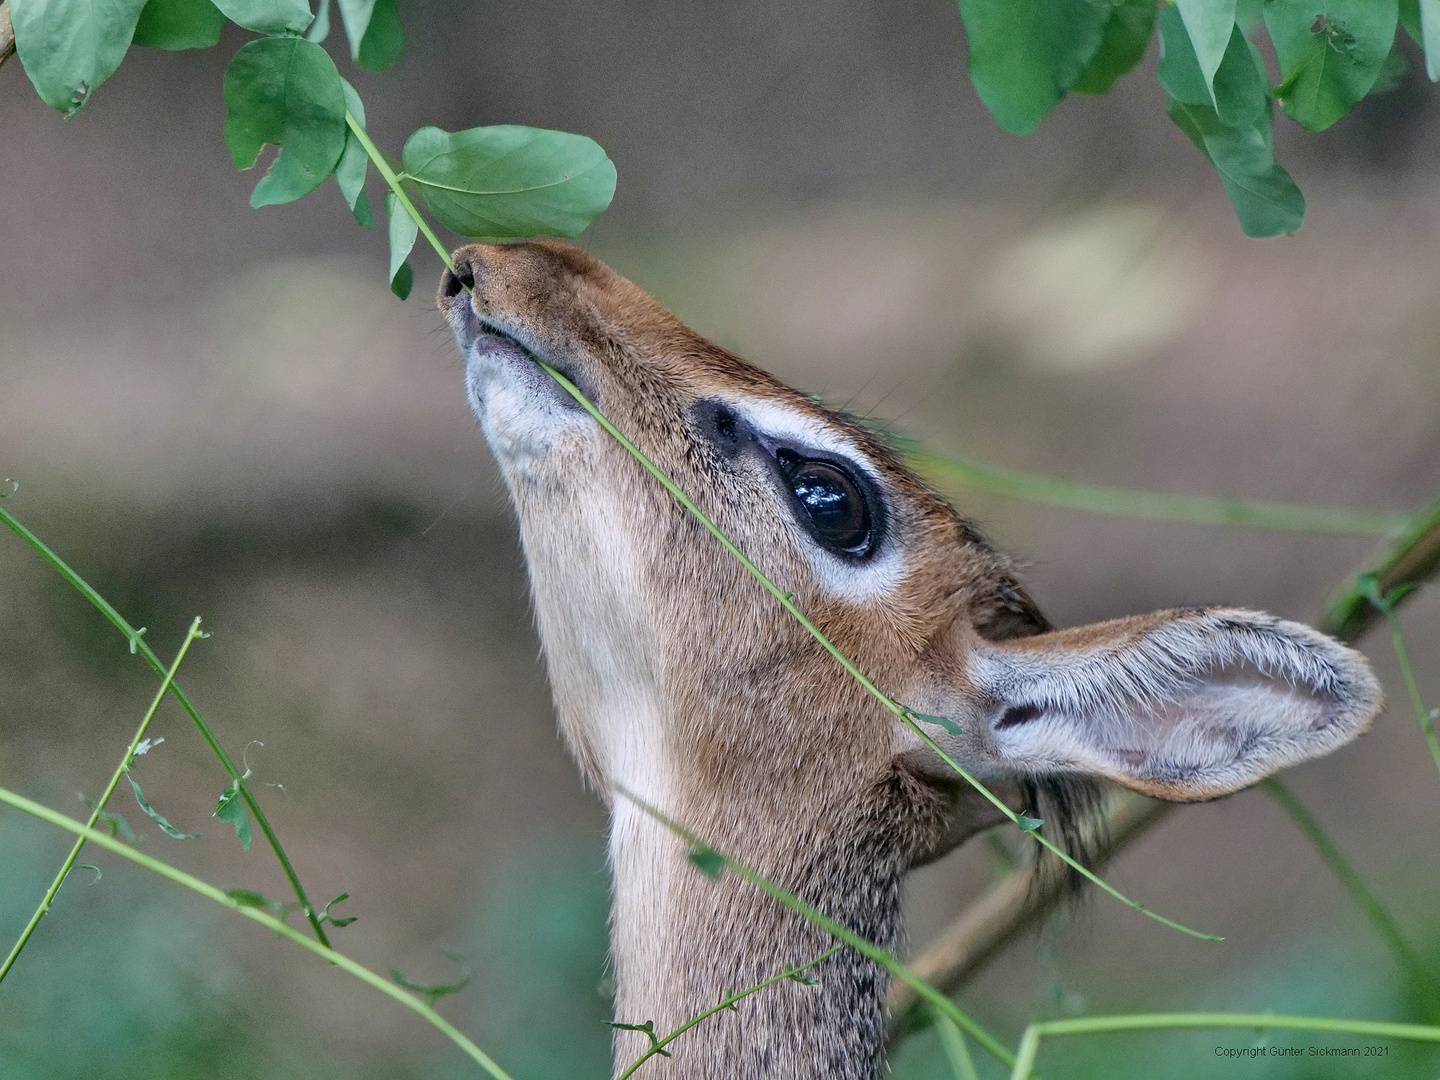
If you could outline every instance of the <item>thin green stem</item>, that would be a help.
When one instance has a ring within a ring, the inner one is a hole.
[[[1236,525],[1262,529],[1340,535],[1391,537],[1404,528],[1411,518],[1409,514],[1222,498],[1149,492],[1075,482],[1017,471],[971,460],[951,458],[919,451],[905,455],[925,474],[1016,499],[1091,512],[1195,524]]]
[[[712,1016],[735,1005],[739,1001],[818,965],[835,954],[842,946],[838,944],[813,959],[796,967],[790,967],[744,990],[725,996],[715,1005],[687,1021],[662,1038],[654,1040],[651,1046],[620,1074],[617,1080],[628,1080],[649,1058],[664,1052],[665,1048],[679,1037]]]
[[[1034,1075],[1032,1070],[1041,1038],[1126,1031],[1193,1028],[1235,1028],[1322,1031],[1411,1041],[1440,1042],[1440,1027],[1385,1022],[1284,1015],[1265,1013],[1151,1013],[1045,1021],[1030,1025],[1023,1036],[1010,1080],[1027,1080]]]
[[[243,776],[201,715],[177,684],[171,683],[170,692],[185,711],[205,742],[232,780],[273,852],[318,940],[328,946],[328,938],[291,862],[262,809],[246,784]],[[130,643],[131,651],[142,656],[155,672],[163,675],[166,668],[143,638],[143,630],[137,630],[107,601],[39,538],[0,506],[0,520],[47,562],[121,632]]]
[[[942,1045],[957,1080],[979,1080],[977,1069],[966,1045],[963,1033],[947,1014],[932,1009]]]
[[[1434,980],[1404,937],[1396,920],[1342,853],[1323,827],[1310,811],[1280,779],[1271,776],[1260,785],[1271,798],[1275,800],[1310,841],[1320,856],[1370,922],[1390,950],[1399,967],[1405,974],[1422,1000],[1426,1017],[1433,1022],[1440,1022],[1440,996]]]
[[[1382,610],[1388,623],[1399,668],[1413,709],[1437,769],[1440,770],[1440,741],[1434,729],[1434,715],[1425,708],[1407,653],[1399,620],[1393,605],[1387,603]]]
[[[261,909],[244,904],[222,890],[89,826],[1,787],[0,801],[106,849],[260,924],[318,955],[413,1011],[443,1033],[496,1080],[513,1080],[510,1075],[460,1031],[442,1017],[420,997],[403,989],[348,957],[312,939]]]
[[[85,827],[93,829],[122,778],[136,754],[139,745],[170,688],[179,667],[193,642],[202,636],[199,629],[201,619],[197,616],[193,621],[175,659],[167,671],[120,763],[95,805]],[[77,839],[36,909],[0,968],[0,982],[6,977],[43,917],[47,914],[54,899],[74,865],[85,843],[85,838],[81,836]]]
[[[683,825],[623,786],[613,785],[614,790],[682,839],[694,849],[712,853],[741,878],[762,892],[823,929],[839,940],[880,965],[909,986],[973,1037],[984,1049],[1006,1065],[1014,1065],[1015,1058],[1008,1048],[948,998],[911,971],[890,953],[748,867],[718,851]]]
[[[562,373],[538,358],[536,362],[696,519],[868,693],[921,737],[946,763],[1020,828],[1019,816],[977,779],[941,749],[916,723],[913,712],[881,691],[795,604],[790,593],[783,591],[741,551],[727,535],[706,515],[682,489],[622,432]],[[1035,830],[1023,829],[1068,865],[1127,906],[1165,925],[1202,940],[1220,941],[1219,937],[1192,929],[1158,914],[1113,888]]]
[[[444,247],[431,227],[417,209],[402,185],[400,178],[393,169],[384,155],[370,138],[365,129],[353,115],[347,111],[346,120],[348,126],[400,204],[415,222],[422,233],[448,269],[454,270],[449,251]]]

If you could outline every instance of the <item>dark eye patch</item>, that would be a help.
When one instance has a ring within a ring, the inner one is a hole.
[[[791,450],[779,449],[775,456],[801,511],[822,543],[836,551],[851,555],[864,553],[870,545],[873,526],[871,513],[862,487],[852,475],[838,463],[805,457]]]

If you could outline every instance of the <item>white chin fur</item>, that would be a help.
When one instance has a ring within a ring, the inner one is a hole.
[[[529,360],[472,348],[467,351],[466,388],[469,403],[496,458],[505,466],[518,467],[549,452],[561,433],[586,419],[585,415],[565,406],[556,396],[558,388],[546,373]]]

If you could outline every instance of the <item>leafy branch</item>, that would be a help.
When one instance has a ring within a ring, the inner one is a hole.
[[[245,781],[245,776],[236,766],[200,713],[174,680],[169,683],[169,692],[181,706],[230,779],[272,850],[318,940],[328,946],[328,938],[290,860],[259,803]],[[137,630],[107,601],[48,546],[4,508],[0,506],[0,521],[19,537],[101,613],[128,641],[131,653],[140,655],[156,673],[164,676],[167,668],[143,638],[144,629]]]
[[[496,1080],[514,1080],[511,1076],[466,1036],[436,1012],[426,999],[388,980],[345,955],[301,933],[265,910],[264,898],[244,890],[222,890],[108,835],[0,786],[0,802],[74,834],[81,839],[104,848],[266,927],[279,936],[287,939],[316,954],[416,1013],[445,1035]]]
[[[200,617],[195,617],[174,660],[165,672],[163,679],[109,783],[93,806],[86,828],[91,830],[106,815],[105,808],[122,776],[126,776],[134,758],[149,749],[151,744],[145,739],[146,733],[160,705],[172,687],[175,676],[192,643],[203,636],[200,631]],[[48,889],[4,961],[0,965],[0,982],[9,973],[36,928],[50,907],[79,856],[86,840],[82,834],[75,842]],[[137,800],[140,791],[136,786]]]
[[[738,992],[727,992],[718,1003],[682,1024],[663,1037],[655,1035],[653,1021],[636,1024],[613,1022],[609,1025],[613,1028],[643,1032],[649,1036],[651,1045],[624,1070],[618,1075],[617,1080],[628,1080],[646,1061],[655,1056],[671,1056],[665,1048],[685,1033],[711,1017],[725,1010],[734,1010],[737,1002],[786,980],[790,980],[813,985],[813,979],[804,974],[837,953],[843,945],[837,944],[811,960],[797,966],[787,965],[779,972],[756,984]]]

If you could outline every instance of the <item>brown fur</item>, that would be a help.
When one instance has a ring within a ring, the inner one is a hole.
[[[533,372],[516,349],[503,360],[471,358],[472,396],[513,495],[535,592],[537,618],[563,731],[586,775],[617,816],[611,851],[617,884],[611,939],[617,973],[617,1018],[667,1031],[735,989],[825,951],[828,936],[729,874],[713,883],[687,864],[682,843],[611,796],[612,783],[633,787],[715,845],[888,949],[900,943],[900,890],[903,873],[1000,819],[994,809],[964,788],[852,678],[618,445]],[[469,248],[456,253],[457,267],[474,278],[473,297],[447,277],[440,301],[466,349],[486,322],[563,371],[749,555],[877,685],[924,711],[966,708],[981,718],[995,704],[974,681],[971,658],[1049,629],[1006,560],[963,517],[907,470],[873,434],[693,333],[641,290],[580,249],[556,240]],[[773,481],[748,457],[728,457],[698,426],[696,404],[714,399],[777,408],[849,443],[876,474],[901,571],[881,591],[853,596],[817,574],[817,557],[777,505]],[[877,1075],[882,1047],[885,974],[848,949],[818,968],[818,988],[786,981],[695,1028],[655,1068],[675,1080],[729,1077],[860,1079]],[[1036,656],[1125,650],[1186,615],[1163,614],[1036,637]],[[1008,770],[994,762],[996,739],[978,719],[955,747],[1015,799],[1032,767]],[[1189,787],[1137,775],[1131,786],[1184,798]],[[615,1041],[621,1066],[648,1045],[643,1036],[621,1033]]]

